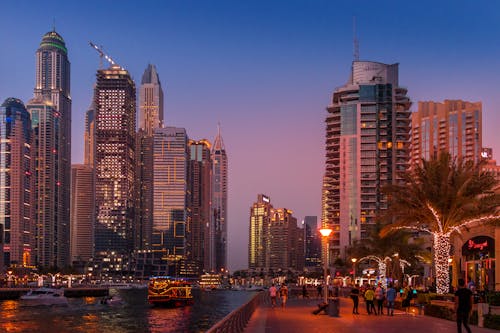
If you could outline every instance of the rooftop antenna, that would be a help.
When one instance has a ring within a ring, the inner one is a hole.
[[[55,16],[53,19],[53,26],[52,29],[53,27],[52,31],[55,32]]]
[[[359,40],[357,39],[356,30],[356,16],[353,16],[353,49],[354,47],[353,53],[354,61],[359,61]]]

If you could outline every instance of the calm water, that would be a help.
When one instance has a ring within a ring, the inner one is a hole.
[[[201,292],[193,289],[195,304],[189,307],[169,309],[152,307],[146,302],[147,290],[123,290],[119,291],[111,290],[110,294],[119,293],[125,301],[123,305],[100,305],[100,298],[69,298],[69,306],[41,306],[31,307],[23,306],[20,301],[0,301],[0,332],[59,333],[69,332],[74,333],[81,332],[98,333],[103,332],[107,333],[144,332],[158,333],[162,332],[204,332],[233,310],[246,302],[256,294],[251,292],[227,291]]]

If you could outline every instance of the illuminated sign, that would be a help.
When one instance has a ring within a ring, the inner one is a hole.
[[[486,239],[485,241],[481,243],[477,243],[470,239],[467,244],[467,246],[469,250],[476,249],[482,250],[488,247],[488,242]]]
[[[264,196],[262,198],[264,202],[269,203],[270,201],[270,199],[268,197]]]

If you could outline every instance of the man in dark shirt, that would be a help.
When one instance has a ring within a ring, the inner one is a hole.
[[[353,303],[353,314],[359,314],[358,309],[359,299],[360,291],[358,288],[357,284],[354,284],[350,294],[351,299],[352,297]]]
[[[462,332],[462,323],[468,333],[471,333],[468,323],[469,317],[472,309],[473,299],[473,295],[470,289],[466,288],[464,279],[460,278],[458,282],[459,289],[455,292],[455,304],[457,327],[457,332],[460,333]]]

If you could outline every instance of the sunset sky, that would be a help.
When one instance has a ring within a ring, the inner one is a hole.
[[[460,99],[483,102],[483,146],[494,148],[494,158],[500,159],[500,3],[496,1],[293,1],[27,1],[4,0],[1,5],[0,38],[2,49],[0,56],[0,98],[17,97],[26,102],[32,97],[35,78],[35,53],[43,35],[54,28],[65,39],[71,64],[72,118],[72,163],[82,163],[84,114],[91,102],[99,56],[89,45],[89,40],[100,46],[119,64],[129,70],[138,87],[142,74],[148,63],[156,64],[165,94],[165,121],[167,125],[186,128],[190,138],[214,140],[219,122],[229,159],[229,263],[232,270],[247,267],[249,209],[259,193],[270,195],[273,206],[291,209],[299,221],[306,215],[320,215],[321,183],[324,166],[324,121],[333,90],[347,81],[353,57],[353,15],[356,19],[361,60],[400,64],[400,85],[407,87],[415,111],[418,101],[429,100]]]

